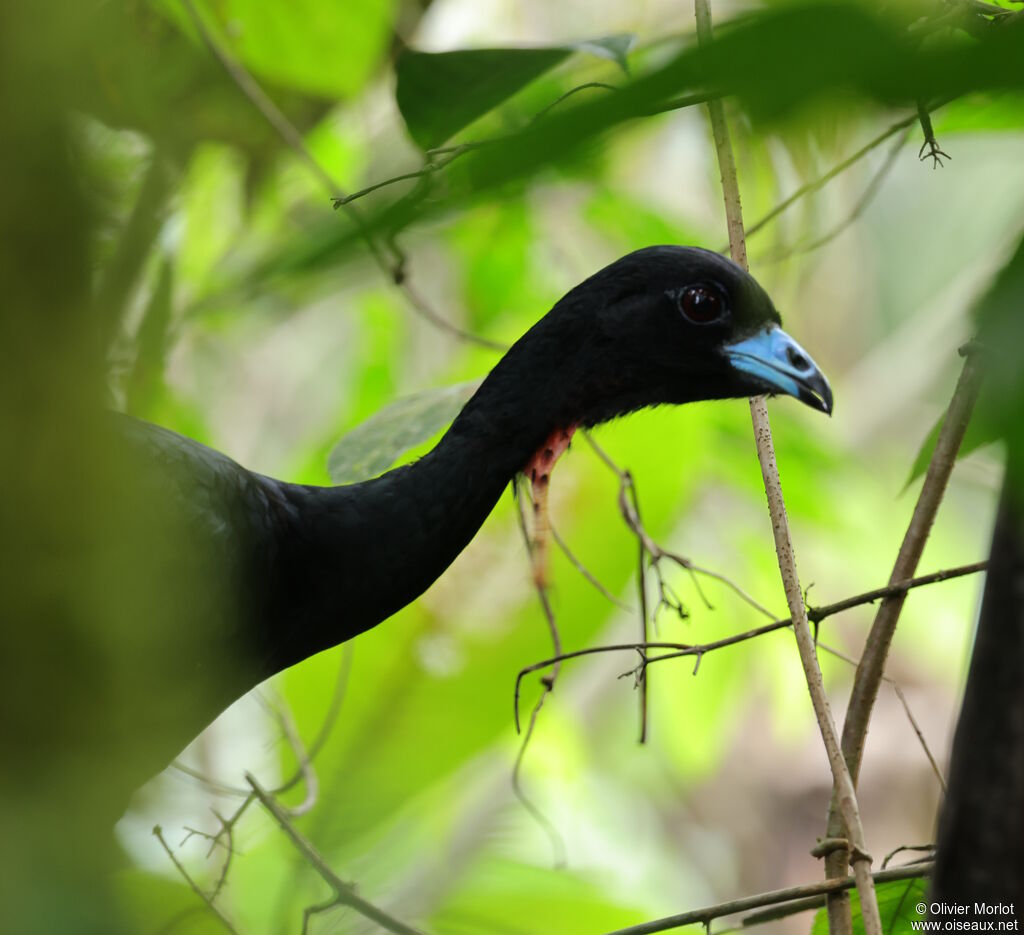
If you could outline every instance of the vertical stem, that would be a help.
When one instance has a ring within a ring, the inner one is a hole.
[[[982,366],[973,349],[964,349],[966,359],[932,454],[922,487],[890,577],[890,584],[913,577],[947,485],[979,391]],[[906,596],[906,592],[883,599],[870,631],[856,672],[842,735],[842,749],[846,763],[855,782],[859,773],[869,721],[883,675],[885,662]],[[841,848],[826,857],[826,873],[828,877],[845,877],[848,860],[848,852]],[[842,917],[849,918],[848,898],[830,894],[827,905],[833,932]],[[825,837],[840,835],[842,820],[837,801],[833,800],[829,813]]]
[[[866,849],[853,782],[841,752],[838,733],[825,692],[801,590],[775,454],[770,423],[763,396],[750,399],[753,429],[772,522],[777,558],[810,695],[833,776],[835,795],[851,846],[854,874],[860,895],[866,935],[881,935],[882,930],[871,870],[871,859]],[[732,259],[744,269],[748,267],[736,169],[723,106],[720,99],[712,99],[707,104],[721,174]],[[698,40],[702,45],[711,41],[711,14],[709,0],[695,0]]]

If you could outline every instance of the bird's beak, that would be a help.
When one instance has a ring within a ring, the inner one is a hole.
[[[812,359],[795,340],[779,327],[772,325],[752,336],[724,346],[723,352],[734,369],[755,380],[762,392],[773,394],[779,393],[794,396],[809,406],[830,415],[833,407],[833,396],[829,383]]]

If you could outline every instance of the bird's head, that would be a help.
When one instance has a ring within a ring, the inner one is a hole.
[[[824,413],[831,413],[833,398],[829,383],[813,360],[780,326],[780,317],[768,295],[750,275],[731,261],[713,252],[691,247],[657,246],[636,251],[608,266],[566,294],[547,318],[554,345],[575,349],[565,354],[563,376],[579,387],[569,404],[581,424],[590,425],[645,406],[769,394],[789,395]]]

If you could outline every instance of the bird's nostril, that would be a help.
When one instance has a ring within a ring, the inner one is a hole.
[[[797,370],[808,370],[811,366],[810,362],[807,357],[793,347],[787,349],[787,356],[790,364]]]

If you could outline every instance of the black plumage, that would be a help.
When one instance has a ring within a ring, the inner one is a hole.
[[[936,861],[928,905],[964,906],[962,919],[966,925],[983,926],[993,919],[1012,922],[1024,907],[1024,673],[1024,508],[1019,485],[1024,473],[1019,452],[1011,452],[996,519],[985,586],[965,693],[952,747],[948,777],[948,790],[940,811]],[[1012,908],[978,910],[977,905]]]
[[[778,326],[779,317],[768,295],[751,277],[727,259],[700,249],[664,246],[644,249],[620,259],[570,291],[507,352],[435,447],[420,460],[363,483],[332,488],[290,484],[249,472],[222,454],[164,429],[123,418],[118,431],[132,452],[139,511],[156,500],[164,505],[165,541],[180,543],[162,559],[168,574],[180,577],[182,587],[163,592],[162,619],[189,621],[168,651],[168,678],[190,706],[178,709],[168,759],[226,704],[268,676],[373,627],[422,593],[470,541],[507,485],[555,430],[594,425],[647,406],[780,392],[795,395],[822,411],[831,410],[831,391],[816,365]]]

